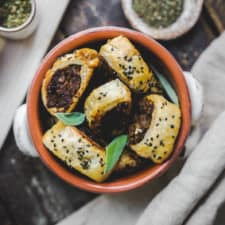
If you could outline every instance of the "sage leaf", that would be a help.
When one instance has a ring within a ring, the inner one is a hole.
[[[171,101],[177,105],[179,105],[179,102],[178,97],[175,91],[172,86],[162,74],[158,72],[154,66],[151,66],[151,69],[152,67],[154,73],[160,82],[164,90]]]
[[[116,137],[108,146],[107,144],[106,151],[106,164],[104,173],[106,174],[110,172],[116,164],[118,161],[127,143],[128,137],[127,135],[123,135]]]
[[[85,114],[83,113],[77,112],[73,112],[71,113],[56,113],[56,117],[60,120],[66,125],[74,126],[78,126],[82,124],[83,123],[85,119]]]

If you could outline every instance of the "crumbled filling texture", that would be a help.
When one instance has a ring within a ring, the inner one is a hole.
[[[71,65],[67,67],[56,71],[48,85],[47,90],[47,97],[48,95],[47,102],[47,107],[51,108],[53,107],[60,108],[64,108],[64,110],[67,110],[72,102],[74,96],[80,87],[81,81],[80,73],[81,67],[80,65]]]
[[[128,103],[124,102],[119,104],[113,109],[105,114],[103,118],[101,118],[101,120],[98,125],[98,127],[96,130],[98,133],[99,131],[101,135],[107,139],[111,139],[111,138],[119,135],[122,134],[127,127],[128,121],[128,115],[130,111],[130,108]]]
[[[153,104],[146,99],[144,99],[140,101],[137,113],[135,114],[133,123],[129,126],[128,132],[129,138],[129,143],[131,144],[135,144],[139,142],[143,139],[146,132],[150,125],[152,117],[153,105]]]

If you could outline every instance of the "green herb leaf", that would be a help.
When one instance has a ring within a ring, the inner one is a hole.
[[[80,125],[84,122],[85,118],[85,114],[83,113],[77,112],[74,112],[70,113],[56,113],[56,117],[60,120],[66,125],[76,126]]]
[[[116,137],[106,148],[106,164],[105,171],[103,172],[107,173],[111,171],[118,161],[127,143],[128,137],[127,135],[123,135]]]
[[[157,71],[155,67],[151,65],[151,69],[152,68],[154,73],[160,82],[164,90],[170,99],[171,101],[177,105],[179,105],[179,102],[178,97],[175,91],[172,86],[162,74]]]

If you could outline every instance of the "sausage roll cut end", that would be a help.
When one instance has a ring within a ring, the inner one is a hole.
[[[71,112],[75,107],[83,93],[87,87],[95,69],[99,65],[99,60],[98,53],[94,50],[86,48],[77,50],[73,53],[65,55],[61,57],[53,64],[52,68],[48,70],[43,81],[42,88],[41,92],[42,96],[43,103],[48,112],[53,115],[58,112]]]
[[[156,163],[161,163],[165,161],[171,154],[174,148],[175,142],[180,129],[181,121],[181,112],[178,106],[172,103],[167,100],[162,96],[158,95],[148,95],[142,99],[139,105],[139,111],[131,125],[129,127],[129,144],[131,149],[137,153],[140,157],[152,159],[151,160]]]
[[[86,117],[90,128],[96,131],[101,127],[103,131],[103,133],[116,132],[125,128],[125,124],[130,112],[131,108],[131,93],[127,86],[120,81],[119,79],[115,79],[102,85],[97,88],[93,90],[87,98],[85,102],[84,108]],[[104,125],[106,125],[107,130],[104,130]]]

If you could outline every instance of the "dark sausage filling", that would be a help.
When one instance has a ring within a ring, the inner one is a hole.
[[[143,139],[146,132],[150,125],[152,117],[153,105],[153,104],[146,99],[143,99],[139,104],[138,110],[134,117],[134,119],[133,123],[129,126],[128,132],[129,138],[129,142],[130,144],[134,144],[138,143]]]
[[[80,73],[81,67],[80,65],[71,65],[67,67],[56,71],[48,85],[47,90],[48,99],[47,102],[47,107],[52,108],[50,107],[55,107],[59,108],[63,107],[65,111],[66,110],[67,110],[72,102],[73,97],[80,87],[81,81]]]
[[[103,136],[106,140],[111,140],[112,138],[117,136],[121,134],[125,131],[127,127],[130,110],[130,105],[129,107],[128,103],[123,103],[119,104],[113,109],[105,114],[103,118],[101,118],[101,120],[96,126],[97,129],[95,129],[96,131],[97,132]]]

